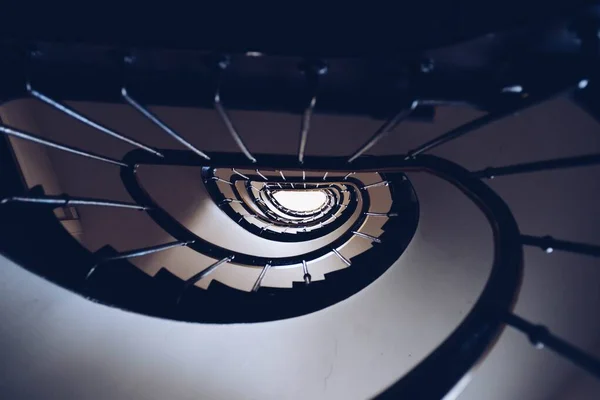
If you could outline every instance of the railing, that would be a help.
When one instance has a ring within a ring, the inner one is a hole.
[[[368,194],[359,189],[365,186],[359,181],[346,179],[343,183],[336,183],[337,177],[332,177],[326,188],[322,186],[320,190],[328,193],[328,203],[324,205],[322,209],[316,210],[311,213],[298,213],[281,206],[270,193],[269,188],[282,181],[281,174],[273,172],[269,178],[257,176],[245,171],[245,174],[233,173],[228,177],[234,197],[230,198],[219,189],[219,180],[212,179],[214,172],[206,167],[203,171],[204,180],[208,190],[213,199],[228,216],[250,232],[275,241],[283,241],[298,242],[316,239],[334,231],[347,222],[360,205],[358,220],[354,225],[360,227],[370,212],[369,205]],[[306,179],[306,174],[301,178],[289,178],[290,183],[297,182],[307,186],[307,190],[316,189],[316,185],[323,183],[322,179]],[[400,185],[406,179],[402,175],[395,178]],[[240,192],[238,184],[243,184],[245,192]],[[223,169],[219,169],[217,173],[222,173]],[[241,199],[250,199],[249,203]],[[263,179],[268,179],[262,186]],[[257,189],[255,185],[259,185],[261,189]],[[287,190],[304,190],[304,189],[291,189]],[[392,197],[392,202],[396,200]]]
[[[233,293],[221,287],[222,293],[244,298],[218,308],[229,322],[236,318],[252,318],[252,311],[261,320],[287,317],[321,309],[355,293],[377,278],[404,251],[416,229],[418,204],[407,200],[414,193],[403,172],[423,171],[444,179],[458,188],[481,209],[488,219],[493,232],[495,249],[492,271],[480,298],[458,328],[414,369],[388,389],[383,396],[409,395],[415,398],[441,398],[473,367],[495,341],[506,324],[525,333],[535,346],[545,345],[600,378],[600,361],[549,333],[545,327],[533,324],[512,313],[522,276],[523,246],[535,246],[546,252],[565,251],[590,256],[600,257],[600,246],[522,234],[507,205],[482,179],[526,173],[600,164],[600,155],[596,154],[488,168],[471,172],[454,163],[426,153],[488,125],[558,96],[577,95],[588,87],[591,79],[589,53],[570,62],[557,62],[552,81],[540,83],[540,77],[528,76],[534,89],[526,95],[514,95],[515,90],[484,91],[490,87],[487,81],[470,81],[468,86],[477,88],[470,98],[448,95],[453,78],[441,85],[423,76],[431,71],[423,67],[413,78],[401,102],[394,103],[392,116],[361,146],[347,157],[311,157],[306,154],[312,116],[321,104],[321,84],[327,70],[323,62],[304,63],[309,95],[301,113],[298,156],[252,154],[227,112],[221,98],[221,83],[230,59],[219,57],[211,67],[214,92],[212,104],[241,153],[207,153],[199,149],[131,96],[128,87],[120,87],[120,97],[172,139],[187,147],[186,151],[156,149],[113,130],[41,92],[28,82],[22,86],[24,92],[70,117],[107,135],[137,148],[119,160],[59,143],[6,125],[0,125],[2,134],[119,167],[123,183],[135,203],[99,199],[44,195],[40,187],[27,191],[18,180],[8,147],[2,148],[7,173],[3,177],[0,210],[3,222],[2,251],[18,260],[27,267],[87,296],[107,296],[97,300],[118,298],[91,291],[96,277],[115,266],[128,266],[128,259],[184,246],[211,258],[214,262],[181,284],[169,300],[151,309],[140,309],[125,289],[115,305],[163,317],[210,322],[218,320],[214,314],[196,314],[185,306],[191,297],[206,298],[211,293],[195,291],[194,285],[227,263],[254,268],[260,271],[250,293]],[[326,245],[306,253],[290,257],[259,257],[223,248],[197,236],[158,205],[138,182],[136,171],[148,165],[194,166],[203,169],[206,185],[219,207],[248,231],[257,226],[259,235],[291,236],[294,230],[312,228],[307,234],[341,226],[349,215],[359,215],[348,231]],[[66,205],[116,207],[146,212],[158,225],[175,238],[174,242],[121,252],[91,254],[65,233],[50,211],[54,208]],[[415,147],[405,155],[364,157],[380,140],[422,108],[437,104],[472,104],[475,98],[487,114]],[[327,208],[314,215],[295,213],[277,203],[266,189],[273,183],[278,188],[303,189],[329,184]],[[315,290],[301,299],[302,290],[275,290],[262,286],[270,270],[296,266],[303,271],[304,290]],[[344,286],[313,281],[310,272],[311,263],[325,256],[336,258],[348,267]],[[354,238],[371,242],[382,263],[371,271],[359,269],[369,252],[351,258],[343,255],[343,245]],[[388,212],[369,209],[369,193],[373,188],[404,187],[394,203],[404,202],[407,208],[394,208]],[[397,243],[362,232],[360,228],[367,218],[385,218],[389,232],[397,234]],[[359,186],[355,176],[363,172],[375,172],[381,175],[382,181]],[[225,197],[217,187],[221,184],[231,187],[235,197]],[[232,171],[228,179],[214,175],[214,168]],[[41,254],[34,254],[22,243],[36,243]],[[320,179],[306,179],[306,171],[324,174]],[[302,171],[302,178],[286,175],[285,171]],[[64,270],[51,270],[45,265],[55,265],[66,264]],[[424,384],[425,377],[432,377],[436,384]],[[233,210],[239,206],[248,214],[242,215]],[[252,182],[261,182],[261,188],[253,187]],[[275,167],[279,178],[270,173]],[[276,293],[274,302],[267,296]]]

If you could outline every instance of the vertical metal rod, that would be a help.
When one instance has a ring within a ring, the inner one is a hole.
[[[530,96],[526,99],[508,108],[487,114],[482,117],[469,122],[437,137],[427,142],[415,149],[408,152],[407,159],[418,155],[462,136],[466,134],[491,123],[507,117],[516,115],[522,111],[539,104],[552,98],[570,91],[576,88],[576,85],[571,85],[566,88],[562,87],[558,90],[536,96]]]
[[[221,119],[224,123],[227,129],[237,145],[247,158],[254,164],[257,160],[250,152],[234,125],[230,117],[225,109],[221,100],[220,90],[221,86],[221,82],[225,71],[228,67],[230,63],[230,58],[227,56],[221,56],[216,60],[214,72],[215,74],[214,106]]]
[[[322,179],[324,180],[322,181],[325,181],[328,175],[328,172],[325,172],[325,173]]]
[[[132,98],[127,92],[126,88],[122,88],[121,92],[122,96],[126,101],[129,104],[147,118],[158,126],[173,138],[192,151],[198,155],[210,161],[210,157],[203,152],[198,149],[168,126],[161,120],[155,115],[147,109]]]
[[[347,180],[348,178],[349,177],[354,174],[356,173],[354,172],[350,172],[344,176],[343,179],[343,180]]]
[[[600,246],[554,239],[550,236],[540,237],[525,235],[521,235],[521,241],[523,245],[539,247],[547,253],[551,253],[555,250],[558,250],[575,253],[597,257],[600,257]]]
[[[258,278],[254,284],[252,290],[252,292],[256,292],[260,288],[262,281],[267,273],[271,266],[271,263],[267,263],[263,268]]]
[[[262,227],[259,233],[260,234],[270,227],[274,225],[275,224],[267,224],[269,225],[264,225],[266,226]]]
[[[388,186],[389,184],[389,182],[387,181],[382,181],[363,186],[362,189],[365,190],[374,187],[384,186]]]
[[[257,168],[256,170],[257,174],[261,177],[266,181],[268,181],[267,177],[262,174]]]
[[[11,203],[25,203],[35,205],[51,205],[56,207],[61,206],[75,205],[98,206],[123,208],[142,210],[149,210],[150,208],[136,204],[117,201],[113,201],[97,199],[81,198],[72,198],[65,196],[12,196],[0,200],[0,205]]]
[[[276,182],[276,183],[281,190],[282,188],[282,187],[280,183]]]
[[[512,165],[500,167],[490,167],[480,171],[472,172],[473,176],[480,178],[486,178],[490,179],[496,176],[500,176],[541,171],[568,168],[588,166],[598,164],[600,164],[600,154],[594,154],[590,155],[539,161]]]
[[[332,251],[338,258],[348,266],[351,266],[351,262],[340,253],[337,249],[333,248]]]
[[[304,155],[308,137],[308,133],[310,128],[310,123],[313,111],[316,104],[317,97],[316,90],[308,105],[304,111],[301,122],[301,127],[300,140],[298,154],[298,159],[300,163],[304,163]]]
[[[367,239],[373,242],[380,243],[381,243],[381,240],[378,238],[371,235],[370,235],[356,231],[352,231],[353,234],[359,237]]]
[[[396,217],[399,215],[396,213],[384,213],[370,212],[366,212],[363,214],[367,216],[382,217]]]
[[[220,266],[225,263],[229,262],[233,260],[235,256],[231,255],[220,260],[214,263],[205,269],[198,273],[194,275],[185,282],[184,287],[177,299],[177,304],[179,304],[186,290],[207,276],[212,273]]]
[[[212,264],[208,267],[193,276],[186,281],[186,285],[192,285],[196,283],[216,270],[221,265],[231,261],[236,257],[232,255],[220,260]]]
[[[298,153],[298,159],[301,164],[304,162],[304,155],[308,137],[308,133],[310,129],[310,124],[313,112],[316,105],[318,88],[319,86],[319,76],[325,74],[327,71],[327,66],[321,62],[313,62],[309,63],[303,63],[300,67],[302,71],[306,76],[310,94],[310,99],[305,109],[301,120],[300,139]]]
[[[100,259],[88,272],[84,280],[88,280],[91,276],[98,268],[101,265],[113,261],[143,256],[159,252],[170,249],[176,247],[186,246],[195,242],[194,240],[184,242],[182,241],[176,241],[164,244],[131,250],[126,252],[122,252],[111,256]]]
[[[161,153],[154,149],[140,142],[119,133],[83,115],[63,104],[50,98],[43,94],[33,89],[29,83],[27,83],[26,88],[29,93],[34,97],[75,119],[108,135],[151,153],[160,157],[164,157]]]
[[[370,139],[349,158],[348,163],[352,162],[374,146],[376,143],[392,131],[399,123],[403,121],[415,110],[418,105],[418,100],[412,100],[407,108],[403,108],[402,110],[387,121],[374,133]]]
[[[225,183],[229,185],[232,185],[233,187],[233,183],[230,182],[221,178],[214,176],[210,178],[212,179],[210,180],[215,180],[220,182]]]
[[[249,177],[241,173],[234,168],[232,168],[232,171],[233,173],[238,175],[244,178],[244,179],[249,180]]]
[[[106,257],[101,260],[102,263],[116,260],[125,259],[143,256],[170,249],[176,247],[183,247],[196,242],[193,240],[189,241],[176,241],[164,244],[141,248],[119,253],[113,256]]]
[[[252,217],[256,218],[258,216],[251,214],[245,214],[247,215],[243,215],[237,222],[238,224],[247,217]]]
[[[214,105],[219,115],[223,121],[227,129],[236,143],[240,149],[244,154],[252,163],[256,163],[256,158],[251,154],[234,125],[228,114],[221,103],[219,91],[217,89],[214,99]]]
[[[240,200],[228,198],[224,199],[219,203],[219,206],[226,204],[233,203],[237,203],[239,204],[244,203]]]
[[[127,164],[120,161],[76,148],[60,144],[23,131],[19,130],[0,124],[0,132],[4,133],[4,134],[22,139],[53,148],[74,154],[120,166],[127,167],[129,166]]]
[[[302,260],[303,271],[304,275],[303,276],[304,280],[307,285],[311,283],[311,279],[312,279],[311,275],[309,273],[307,266],[307,262],[304,260]]]
[[[586,353],[580,349],[553,335],[545,326],[539,325],[535,325],[523,319],[516,315],[509,313],[504,317],[504,321],[509,325],[527,335],[531,343],[537,348],[547,347],[590,373],[600,379],[600,360]]]
[[[279,172],[283,180],[286,181],[286,179],[282,171],[280,170]]]

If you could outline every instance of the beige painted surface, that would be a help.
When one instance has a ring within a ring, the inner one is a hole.
[[[341,228],[319,239],[298,243],[278,243],[261,238],[238,227],[210,198],[202,181],[199,167],[143,166],[136,171],[140,182],[156,202],[191,231],[200,237],[224,248],[257,256],[278,257],[298,255],[326,246],[346,231],[359,217],[362,201],[353,215]],[[58,185],[59,178],[67,188],[66,192],[83,196],[91,196],[79,188],[93,184],[94,197],[129,200],[114,185],[120,183],[117,167],[67,154],[16,138],[15,150],[19,150],[19,162],[28,177],[28,185],[42,184],[49,194],[59,194],[64,192]],[[173,240],[144,213],[132,213],[126,210],[79,207],[82,218],[77,231],[85,231],[84,245],[93,252],[107,244],[121,251],[164,243]],[[187,279],[217,261],[188,249],[178,248],[131,260],[142,270],[152,275],[164,267],[182,279]],[[207,288],[214,279],[238,289],[251,290],[261,271],[261,267],[249,267],[238,264],[234,260],[198,283],[200,287]],[[294,281],[303,281],[302,265],[298,264],[284,270],[272,270],[263,282],[264,286],[291,287]],[[323,280],[324,274],[346,267],[333,253],[308,263],[313,280]],[[17,102],[4,114],[17,115],[9,123],[22,129],[29,129],[27,123],[38,119],[32,116],[37,109],[27,102]],[[387,212],[391,205],[391,197],[388,187],[370,188],[371,204],[369,211]],[[349,259],[371,248],[371,243],[361,238],[353,238],[338,250]],[[378,236],[383,232],[380,228],[388,219],[369,217],[359,231]],[[380,174],[364,173],[353,176],[366,184],[382,181]],[[35,133],[56,141],[56,131],[50,128],[57,125],[45,123],[45,129],[35,129]],[[106,155],[111,152],[114,139],[109,142],[97,142],[92,151]],[[80,126],[59,137],[66,143],[73,143],[81,133]],[[145,138],[141,130],[127,131],[127,134],[143,142]],[[217,183],[229,198],[233,196],[229,185]],[[59,166],[59,176],[55,175],[48,152],[52,153],[53,163]],[[218,175],[229,180],[231,171],[220,170]],[[329,178],[342,177],[346,173],[331,173]],[[301,172],[285,172],[289,176],[302,176]],[[263,174],[279,176],[277,172],[264,170]],[[72,173],[81,170],[81,175]],[[318,174],[308,173],[309,177]]]
[[[60,180],[54,171],[54,167],[49,155],[46,147],[27,141],[10,136],[9,140],[15,156],[21,167],[22,178],[29,187],[43,184],[46,194],[51,195],[59,195],[64,193],[61,186]],[[14,102],[0,108],[0,118],[5,125],[18,128],[34,135],[39,135],[40,131],[37,120],[32,114],[32,104],[36,102],[33,100],[25,100],[27,101]],[[75,237],[82,241],[83,230],[79,220],[73,219],[62,222],[63,226]],[[64,217],[64,213],[62,209],[56,209],[55,214],[59,217]]]
[[[131,398],[286,399],[362,399],[373,395],[407,371],[445,337],[470,308],[487,278],[492,249],[489,229],[483,216],[455,189],[433,177],[413,173],[412,179],[421,203],[421,224],[406,254],[376,282],[357,295],[333,307],[311,315],[274,323],[227,326],[210,326],[174,323],[125,313],[85,301],[4,262],[0,272],[4,286],[0,312],[3,322],[0,337],[5,362],[0,371],[0,394],[7,398],[127,399]],[[596,122],[565,100],[557,100],[523,113],[519,116],[482,129],[433,152],[473,168],[600,152],[600,129]],[[595,318],[600,302],[600,270],[597,259],[557,252],[549,256],[538,249],[525,249],[526,271],[516,313],[535,322],[544,322],[559,335],[587,350],[597,349],[600,319]],[[600,167],[593,167],[494,179],[489,185],[508,201],[524,233],[595,243],[600,243],[598,200]],[[588,384],[580,370],[549,352],[533,350],[523,335],[508,329],[459,399],[463,400],[546,399],[597,399],[598,385]],[[252,151],[293,154],[296,149],[298,120],[295,116],[237,112],[232,113]],[[380,124],[368,119],[316,116],[307,150],[308,154],[351,154]],[[154,111],[205,151],[236,151],[234,144],[212,111],[161,108]],[[112,165],[92,167],[103,187],[87,179],[90,163],[49,152],[54,163],[58,175],[71,177],[64,190],[75,195],[102,196],[108,190],[115,200],[129,200]],[[90,150],[102,147],[108,156],[120,157],[128,148],[40,105],[32,108],[39,126],[50,136]],[[437,124],[406,123],[375,147],[372,154],[401,153],[478,115],[470,110],[441,108]],[[111,126],[140,135],[152,146],[178,146],[125,106],[80,104],[76,105]],[[107,228],[128,238],[128,248],[148,245],[134,234],[141,231],[157,242],[170,240],[150,222],[121,211],[114,219],[82,209],[82,220],[107,219]],[[172,194],[186,197],[187,189]]]

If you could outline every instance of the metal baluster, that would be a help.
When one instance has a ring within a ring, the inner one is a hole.
[[[128,164],[122,162],[114,159],[89,152],[73,147],[63,145],[53,141],[45,139],[35,135],[0,124],[0,132],[4,133],[4,134],[22,139],[53,148],[74,154],[120,166],[128,167]]]
[[[600,246],[554,239],[550,236],[539,237],[526,235],[521,235],[521,241],[523,245],[539,247],[547,253],[551,253],[555,250],[559,250],[569,252],[598,257],[600,257]]]
[[[267,273],[271,266],[271,263],[267,263],[263,268],[258,278],[254,284],[252,290],[252,292],[256,292],[260,288],[262,281]]]
[[[306,177],[305,171],[302,171],[302,178],[304,182]],[[306,187],[306,183],[304,183],[304,189],[306,189],[307,185]]]
[[[381,240],[379,238],[363,233],[355,231],[352,231],[353,234],[359,237],[367,239],[373,242],[380,243],[381,243]]]
[[[189,241],[176,241],[164,244],[141,248],[119,253],[115,255],[104,258],[101,262],[105,262],[123,259],[125,259],[143,256],[170,249],[176,247],[183,247],[195,243],[195,240],[191,240]]]
[[[570,92],[578,86],[576,85],[571,85],[566,88],[563,87],[556,91],[538,96],[530,96],[517,104],[502,110],[490,113],[482,117],[469,122],[437,137],[429,141],[415,149],[408,152],[407,159],[416,156],[464,135],[477,129],[503,118],[516,115],[522,111],[541,103],[566,92]]]
[[[308,133],[310,129],[310,125],[312,114],[316,104],[318,87],[319,85],[319,76],[324,75],[327,71],[327,67],[323,62],[314,61],[316,62],[305,63],[301,64],[300,68],[307,78],[310,94],[310,100],[304,111],[301,122],[300,140],[298,154],[298,159],[301,164],[304,162],[304,155],[308,137]]]
[[[540,325],[535,325],[513,314],[509,313],[502,318],[509,325],[527,335],[530,341],[535,347],[540,349],[545,347],[549,348],[590,373],[600,379],[600,360],[584,352],[578,348],[555,336],[544,326]]]
[[[230,182],[221,178],[214,176],[210,178],[212,179],[210,180],[215,180],[220,182],[225,183],[229,185],[233,186],[233,183]]]
[[[202,271],[192,276],[192,277],[185,281],[184,286],[177,300],[177,304],[179,304],[185,292],[190,287],[194,285],[201,280],[207,276],[212,273],[220,266],[225,263],[229,262],[233,260],[235,256],[231,255],[220,260],[214,263]]]
[[[233,173],[238,175],[247,180],[249,180],[249,177],[241,173],[234,168],[232,168],[232,171]]]
[[[500,176],[541,171],[567,168],[588,166],[593,165],[600,164],[600,154],[591,154],[593,155],[588,155],[532,162],[499,167],[489,167],[483,170],[474,172],[472,173],[475,177],[492,179],[496,176]]]
[[[123,202],[98,199],[80,198],[73,198],[66,196],[13,196],[1,199],[0,201],[0,205],[11,203],[25,203],[35,205],[51,205],[56,207],[63,206],[74,205],[97,206],[112,207],[133,209],[142,210],[149,210],[150,207],[141,206],[136,204]]]
[[[312,278],[310,274],[309,273],[307,266],[307,262],[304,260],[302,260],[303,272],[304,273],[303,277],[306,284],[307,285],[311,283]]]
[[[250,217],[257,218],[257,215],[253,214],[246,214],[248,215],[244,215],[238,220],[237,224],[238,222],[238,224],[247,217]]]
[[[159,252],[170,249],[176,247],[186,246],[195,242],[194,239],[190,241],[176,241],[164,244],[131,250],[126,252],[122,252],[114,255],[103,258],[97,262],[97,264],[93,266],[87,274],[85,278],[87,281],[100,265],[113,261],[143,256]]]
[[[351,261],[344,257],[337,249],[333,248],[332,251],[338,258],[348,266],[351,266]]]
[[[192,151],[198,155],[210,161],[210,157],[203,152],[198,149],[168,126],[154,114],[136,101],[128,94],[126,88],[122,88],[121,93],[126,102],[159,127],[173,138]]]
[[[398,215],[398,213],[384,213],[370,212],[366,212],[363,214],[367,216],[380,217],[397,217]]]
[[[324,180],[322,181],[325,181],[328,175],[328,172],[325,172],[325,173],[322,179]]]
[[[221,57],[216,64],[215,90],[214,101],[214,106],[221,119],[235,142],[243,153],[252,163],[256,163],[256,159],[250,152],[233,123],[233,122],[222,104],[220,92],[221,82],[225,70],[229,65],[229,58]]]
[[[231,203],[244,203],[240,200],[228,198],[224,199],[219,203],[219,207],[220,206]]]
[[[415,110],[418,105],[418,100],[411,100],[407,108],[403,108],[402,110],[387,121],[374,133],[370,139],[349,158],[348,163],[352,162],[374,146],[376,143],[392,131],[399,123],[403,121]]]
[[[259,233],[259,235],[263,233],[263,232],[275,224],[268,224],[263,227],[261,229]]]
[[[284,172],[280,170],[280,172],[279,170],[280,175],[285,182],[287,180],[284,175],[283,173]]]
[[[33,89],[29,83],[26,86],[26,90],[34,97],[58,110],[79,121],[102,132],[122,141],[126,142],[130,144],[160,157],[164,157],[160,152],[133,139],[117,132],[85,116],[65,105],[48,97],[45,95]]]
[[[282,187],[280,183],[276,182],[276,183],[281,190],[282,188]]]
[[[350,177],[352,175],[356,174],[356,172],[350,172],[344,176],[343,179],[343,180],[347,180],[349,176]]]
[[[257,162],[256,158],[252,155],[243,141],[226,111],[223,107],[221,102],[219,93],[215,94],[214,102],[215,108],[226,126],[232,137],[240,149],[249,160],[253,163]]]
[[[389,182],[387,181],[382,181],[363,186],[362,189],[364,190],[375,187],[384,186],[388,186],[389,184]]]
[[[268,181],[268,178],[261,173],[258,169],[256,169],[256,173],[266,181]]]

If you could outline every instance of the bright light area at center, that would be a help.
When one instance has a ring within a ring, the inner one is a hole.
[[[306,191],[300,190],[288,191],[285,190],[281,191],[274,192],[274,198],[284,207],[293,211],[302,212],[311,211],[322,207],[326,202],[327,198],[324,192],[317,190]]]

